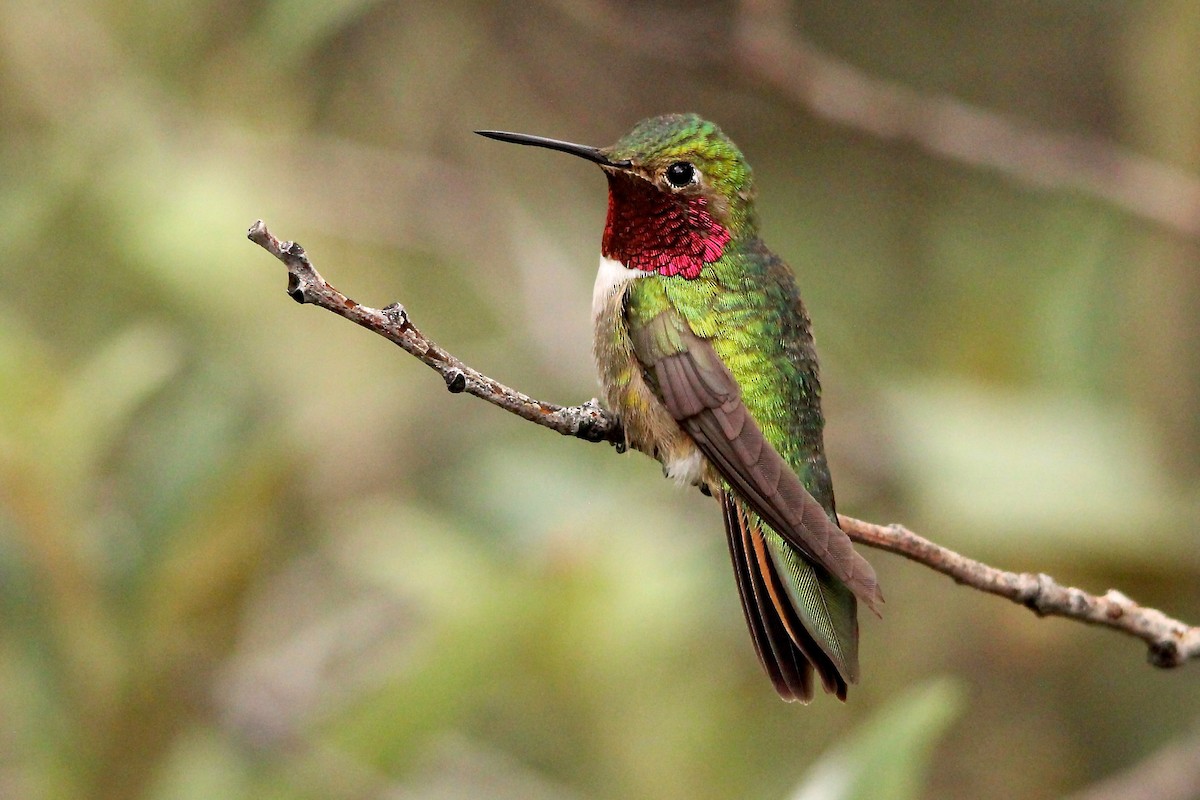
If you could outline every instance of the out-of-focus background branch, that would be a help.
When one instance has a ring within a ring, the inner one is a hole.
[[[1133,193],[1159,216],[1107,195],[1102,186],[1193,186],[1200,164],[1200,13],[1194,4],[965,3],[544,3],[112,3],[18,1],[0,5],[0,275],[8,289],[0,323],[0,796],[55,797],[1042,797],[1066,795],[1169,751],[1200,715],[1193,673],[1149,671],[1102,632],[1030,617],[878,558],[889,595],[887,619],[864,622],[863,681],[847,703],[785,708],[764,685],[741,622],[716,514],[691,493],[674,492],[650,462],[565,444],[475,403],[456,403],[419,367],[335,319],[297,312],[242,238],[245,222],[262,215],[339,266],[339,288],[378,306],[403,297],[444,345],[495,377],[539,396],[579,402],[595,392],[587,358],[590,287],[604,208],[603,181],[587,165],[532,152],[497,152],[468,131],[491,126],[608,144],[642,115],[694,109],[721,122],[755,164],[767,239],[794,264],[813,315],[823,358],[831,456],[841,509],[866,519],[900,519],[986,561],[1048,572],[1074,585],[1116,586],[1182,620],[1200,617],[1197,478],[1200,471],[1200,262],[1186,207],[1167,190]],[[1010,149],[963,140],[977,163],[908,133],[884,139],[803,99],[785,47],[817,54],[853,85],[976,111],[1008,131],[1079,144],[1102,180],[1072,160],[1039,181],[995,161]]]

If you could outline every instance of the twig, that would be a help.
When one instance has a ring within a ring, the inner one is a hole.
[[[313,304],[333,312],[393,342],[440,374],[451,393],[467,393],[483,399],[522,418],[564,434],[595,442],[609,442],[624,450],[624,433],[615,418],[603,410],[595,398],[578,406],[564,407],[539,401],[509,387],[471,368],[433,342],[412,324],[404,307],[398,302],[379,309],[362,305],[340,293],[316,271],[299,243],[278,240],[260,219],[248,230],[248,238],[282,261],[288,268],[287,294],[301,304]]]
[[[1149,646],[1149,663],[1163,668],[1180,666],[1188,660],[1200,658],[1200,627],[1191,627],[1152,608],[1143,608],[1115,589],[1098,598],[1073,587],[1064,587],[1045,574],[1004,572],[939,546],[899,525],[880,525],[839,515],[841,526],[853,541],[903,556],[949,576],[957,582],[1023,604],[1041,616],[1060,616],[1117,630],[1139,638]],[[341,294],[316,271],[300,244],[275,239],[260,219],[249,229],[248,238],[282,261],[288,269],[288,294],[297,302],[318,305],[392,341],[439,373],[451,392],[467,392],[520,417],[561,433],[594,442],[608,442],[624,450],[624,434],[616,418],[593,400],[578,406],[563,407],[533,399],[471,368],[428,339],[412,323],[403,307],[395,303],[380,310],[362,305]]]
[[[1186,625],[1152,608],[1142,607],[1120,592],[1112,589],[1098,597],[1073,587],[1064,587],[1047,574],[1017,573],[1003,571],[964,556],[934,543],[897,524],[879,525],[839,515],[839,522],[849,537],[856,542],[900,555],[929,567],[965,585],[1012,600],[1029,608],[1040,616],[1062,616],[1090,624],[1112,628],[1142,639],[1149,647],[1148,661],[1156,666],[1166,668],[1180,666],[1189,659],[1200,658],[1200,628]]]

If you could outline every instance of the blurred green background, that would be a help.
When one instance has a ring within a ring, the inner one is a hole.
[[[823,355],[829,451],[842,511],[869,521],[901,521],[941,543],[1008,569],[1042,571],[1098,593],[1112,585],[1183,620],[1200,620],[1200,314],[1198,241],[1081,193],[1031,185],[825,121],[731,57],[739,16],[771,4],[528,2],[6,0],[0,10],[0,533],[0,796],[18,798],[1053,798],[1080,790],[1195,729],[1200,713],[1200,667],[1154,671],[1134,639],[1028,613],[891,556],[870,552],[888,596],[885,618],[863,620],[863,681],[844,706],[822,696],[808,709],[780,704],[756,662],[737,599],[715,504],[665,483],[653,461],[558,437],[463,396],[382,339],[286,297],[284,268],[243,236],[255,218],[305,245],[327,278],[364,304],[404,303],[423,330],[476,368],[541,398],[571,404],[592,397],[589,298],[605,206],[604,182],[593,167],[561,155],[502,146],[470,134],[483,126],[610,144],[641,116],[691,109],[719,121],[755,165],[766,239],[796,267]],[[1200,171],[1200,4],[1159,2],[869,0],[784,8],[784,35],[801,36],[866,74],[987,108],[1012,121],[1114,142],[1194,176]]]

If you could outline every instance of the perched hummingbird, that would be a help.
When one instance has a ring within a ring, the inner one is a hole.
[[[612,147],[598,148],[518,133],[477,131],[488,138],[563,151],[598,164],[608,179],[609,203],[592,303],[595,354],[605,406],[620,418],[629,445],[661,461],[665,474],[680,483],[696,485],[720,503],[741,601],[759,659],[782,699],[809,702],[814,694],[814,669],[826,690],[842,700],[859,675],[857,599],[875,610],[882,599],[873,569],[837,525],[832,484],[824,453],[818,365],[808,318],[790,268],[759,237],[751,170],[739,149],[716,125],[691,114],[646,118]]]

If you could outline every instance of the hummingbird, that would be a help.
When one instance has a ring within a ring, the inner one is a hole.
[[[758,658],[779,695],[786,701],[812,701],[816,673],[825,691],[845,701],[848,685],[859,681],[857,604],[860,600],[877,613],[882,598],[873,569],[838,526],[831,477],[824,451],[818,363],[808,315],[790,267],[760,239],[752,172],[741,151],[716,125],[693,114],[671,114],[645,119],[611,147],[595,147],[525,134],[491,130],[476,132],[491,139],[565,152],[597,164],[608,179],[608,208],[592,302],[595,358],[604,406],[622,422],[627,445],[660,461],[666,476],[716,498],[720,506],[741,603]]]

